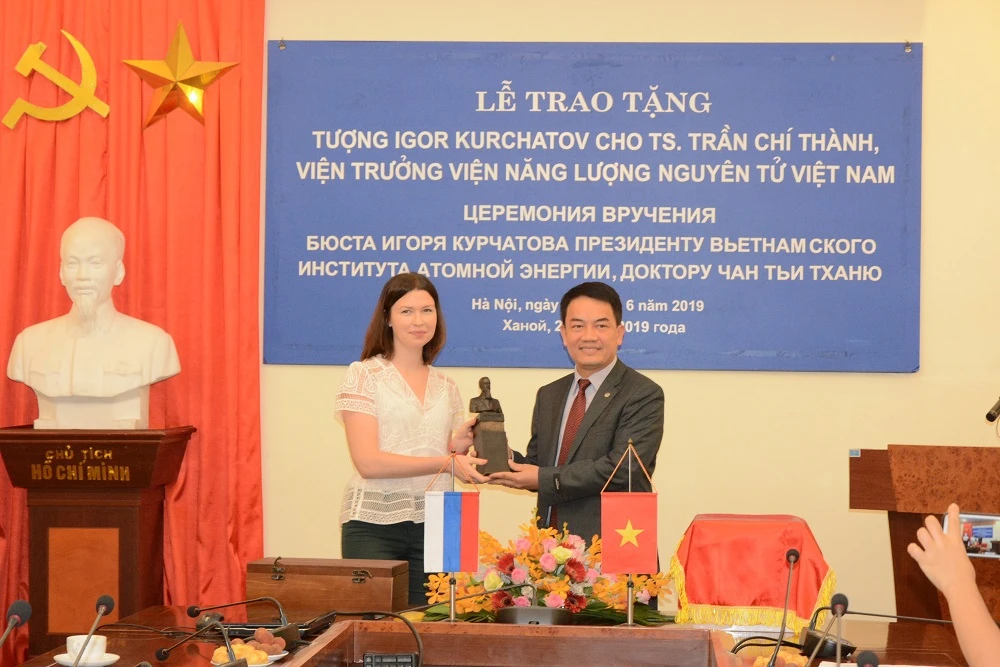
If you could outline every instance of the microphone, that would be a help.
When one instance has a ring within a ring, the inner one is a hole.
[[[115,606],[114,598],[109,595],[103,595],[98,598],[96,605],[97,616],[88,633],[73,663],[73,667],[78,667],[80,661],[85,653],[87,647],[102,617],[113,610]]]
[[[228,653],[229,662],[217,667],[248,667],[245,658],[236,659],[234,652],[227,632],[223,624],[217,620],[213,620],[212,622],[186,636],[173,645],[165,648],[160,648],[155,651],[155,656],[158,661],[166,661],[173,650],[190,640],[206,633],[210,630],[220,630]],[[141,663],[135,667],[140,667]]]
[[[16,600],[9,607],[7,613],[7,626],[2,636],[0,636],[0,646],[1,648],[14,628],[19,627],[27,623],[30,618],[32,611],[31,605],[26,600]]]
[[[835,653],[836,657],[835,662],[836,667],[841,667],[842,663],[842,644],[843,640],[842,625],[842,618],[847,609],[847,599],[845,595],[841,603],[835,603],[831,600],[832,611],[836,620],[836,641]]]
[[[841,654],[849,656],[857,647],[841,639],[836,642],[836,646],[831,646],[832,642],[826,639],[835,621],[838,621],[847,610],[848,600],[845,595],[838,593],[831,598],[831,605],[827,609],[831,610],[832,614],[822,634],[817,634],[812,623],[811,627],[803,629],[801,634],[802,654],[805,655],[810,650],[809,659],[806,664],[811,664],[816,657],[822,652],[822,657],[827,658],[836,656],[839,661]]]
[[[877,656],[871,651],[866,650],[859,653],[855,661],[858,667],[879,667],[879,662]]]
[[[787,627],[787,615],[790,603],[792,576],[795,563],[799,560],[800,554],[795,548],[789,548],[785,555],[785,560],[789,566],[782,620],[778,637],[774,652],[767,664],[767,667],[774,667],[779,652],[782,645]]]
[[[1000,414],[1000,399],[998,399],[986,414],[986,420],[989,422],[995,422]]]
[[[279,614],[279,627],[271,632],[276,637],[282,637],[289,646],[301,640],[301,634],[298,625],[288,623],[286,614],[280,602],[272,597],[264,596],[247,600],[210,606],[188,606],[187,613],[189,617],[196,618],[205,611],[265,601],[270,602],[277,607]],[[211,621],[207,618],[199,619],[199,623]],[[223,620],[220,615],[218,621]]]

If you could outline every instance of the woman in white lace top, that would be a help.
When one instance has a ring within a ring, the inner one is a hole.
[[[454,380],[430,366],[445,343],[445,327],[436,289],[426,277],[411,272],[393,277],[384,286],[367,332],[360,361],[351,364],[336,397],[336,415],[344,424],[351,456],[356,471],[345,491],[341,513],[343,558],[406,560],[409,564],[409,603],[416,606],[425,602],[423,558],[424,493],[434,476],[445,465],[450,451],[465,455],[457,458],[456,471],[462,479],[484,480],[470,465],[486,462],[469,456],[474,418],[466,422],[462,399]],[[438,491],[451,488],[451,474],[442,474],[434,485]]]

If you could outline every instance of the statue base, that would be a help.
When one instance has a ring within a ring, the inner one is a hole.
[[[488,460],[486,464],[479,466],[478,471],[482,474],[487,475],[497,472],[506,472],[510,470],[508,463],[508,447],[506,435],[502,421],[478,421],[473,427],[473,441],[477,457]]]

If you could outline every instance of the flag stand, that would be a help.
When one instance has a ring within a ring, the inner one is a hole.
[[[456,622],[456,586],[457,582],[454,573],[450,573],[449,584],[449,622]]]
[[[449,574],[449,622],[456,622],[456,587],[457,583],[454,571]],[[456,458],[454,452],[450,457],[452,481],[452,491],[455,491],[455,466]]]
[[[627,589],[628,593],[627,598],[627,617],[626,626],[635,626],[634,617],[635,585],[631,574],[628,574]]]
[[[632,457],[635,458],[654,492],[655,492],[655,487],[650,476],[636,450],[630,438],[628,442],[628,447],[612,472],[601,492],[603,494],[621,465],[623,461],[627,461],[628,492],[632,493]],[[635,584],[632,573],[628,573],[627,586],[627,605],[626,609],[627,615],[626,626],[631,627],[636,627],[634,620],[635,588]]]
[[[450,466],[452,491],[455,492],[456,474],[456,464],[457,454],[452,452],[434,477],[429,483],[425,492],[430,492],[439,476]],[[457,580],[454,571],[449,573],[449,621],[454,622],[457,620],[456,615],[456,604]],[[464,480],[475,487],[477,486],[473,480]],[[477,487],[475,492],[479,493]],[[478,525],[478,514],[477,516],[477,523]],[[476,506],[478,508],[478,502]]]

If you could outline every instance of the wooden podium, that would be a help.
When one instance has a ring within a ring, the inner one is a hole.
[[[116,601],[116,609],[104,619],[109,622],[163,602],[163,518],[164,486],[175,482],[193,426],[162,430],[38,430],[31,428],[0,428],[0,453],[13,486],[28,489],[29,529],[29,599],[34,611],[29,625],[30,654],[40,654],[64,643],[67,635],[87,633],[96,616],[96,601],[101,594],[110,594]]]
[[[993,482],[1000,465],[1000,448],[933,446],[889,445],[887,450],[855,450],[849,460],[850,509],[887,510],[894,579],[897,614],[933,618],[947,618],[947,609],[943,599],[907,552],[907,545],[913,541],[927,514],[944,515],[950,503],[956,502],[963,512],[1000,514],[1000,487]],[[972,558],[979,588],[995,620],[1000,620],[1000,559]]]

